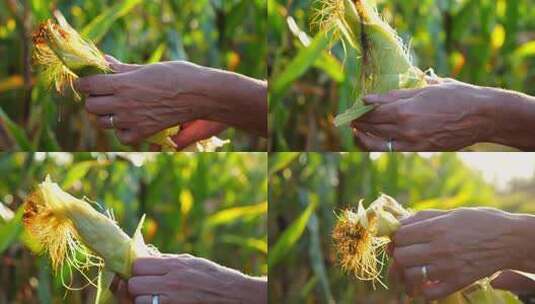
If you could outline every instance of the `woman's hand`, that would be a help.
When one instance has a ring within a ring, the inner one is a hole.
[[[479,142],[483,142],[490,139],[495,127],[495,111],[494,100],[496,95],[493,89],[483,88],[474,86],[450,79],[440,80],[426,88],[418,89],[393,91],[384,95],[368,95],[363,100],[368,104],[377,106],[374,110],[352,123],[357,140],[365,150],[376,151],[387,151],[387,141],[392,141],[394,151],[455,151]]]
[[[185,255],[167,255],[160,257],[140,258],[135,261],[133,267],[133,277],[128,280],[128,290],[135,304],[152,303],[152,295],[158,295],[162,304],[181,303],[267,303],[267,282],[264,280],[251,278],[237,271],[219,265],[208,260],[184,254]]]
[[[203,69],[199,66],[185,62],[166,62],[140,66],[136,65],[125,65],[108,56],[112,68],[117,74],[105,75],[98,75],[82,78],[78,82],[77,87],[81,92],[89,95],[86,101],[86,110],[98,116],[98,123],[100,127],[107,129],[116,128],[118,137],[123,144],[134,144],[164,129],[183,123],[209,116],[208,114],[218,108],[217,102],[213,99],[201,94],[198,83],[202,80]],[[114,117],[112,122],[110,116]]]
[[[515,228],[515,222],[519,221],[516,216],[496,209],[484,208],[463,208],[447,212],[441,211],[424,211],[402,221],[402,226],[393,237],[394,247],[393,253],[396,269],[406,286],[407,292],[412,296],[422,295],[428,300],[434,300],[444,297],[500,270],[509,269],[519,269],[525,253],[526,239]],[[427,282],[423,276],[423,266],[427,271]]]
[[[99,127],[107,129],[115,129],[119,140],[125,144],[135,144],[160,131],[176,125],[201,120],[237,127],[261,136],[267,136],[267,84],[238,74],[212,69],[181,61],[167,62],[145,65],[122,64],[112,57],[108,55],[106,58],[115,74],[90,76],[79,79],[77,85],[79,91],[88,95],[86,102],[87,112],[97,115]]]

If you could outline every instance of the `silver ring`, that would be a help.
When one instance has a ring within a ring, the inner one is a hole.
[[[423,279],[423,282],[425,282],[429,281],[428,272],[427,265],[426,267],[425,265],[421,267],[421,271]]]
[[[390,152],[394,152],[393,149],[393,142],[392,140],[388,140],[386,144],[387,148],[387,151]]]
[[[113,126],[111,127],[115,129],[116,128],[115,125],[115,116],[112,114],[109,115],[109,119],[110,125]]]
[[[159,296],[160,295],[152,295],[152,304],[158,304],[160,303]]]

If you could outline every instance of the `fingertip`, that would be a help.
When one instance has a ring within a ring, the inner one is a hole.
[[[89,81],[85,78],[87,77],[82,77],[75,80],[74,85],[77,91],[78,91],[82,93],[86,93],[90,90],[90,86]]]

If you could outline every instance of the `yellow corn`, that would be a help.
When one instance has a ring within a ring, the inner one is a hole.
[[[48,177],[45,181],[38,185],[35,191],[28,196],[25,201],[24,224],[27,230],[36,241],[41,245],[41,249],[49,255],[54,270],[58,271],[65,263],[83,273],[91,267],[98,267],[102,272],[115,273],[126,279],[131,276],[132,263],[137,257],[155,254],[154,250],[145,245],[140,231],[143,219],[140,223],[133,238],[124,233],[109,215],[105,215],[97,211],[87,201],[78,199],[64,191]],[[103,282],[105,288],[109,286],[113,277],[109,277],[107,282]],[[78,258],[80,254],[85,257],[82,261]]]

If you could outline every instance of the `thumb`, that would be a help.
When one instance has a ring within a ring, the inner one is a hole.
[[[105,55],[106,62],[107,61],[110,65],[110,67],[114,73],[123,73],[131,71],[136,70],[142,67],[142,65],[134,64],[126,64],[121,62],[112,56],[110,55]]]
[[[177,150],[181,150],[201,140],[207,139],[220,133],[228,127],[226,125],[221,123],[210,121],[199,120],[183,126],[183,128],[173,139],[177,146]]]

